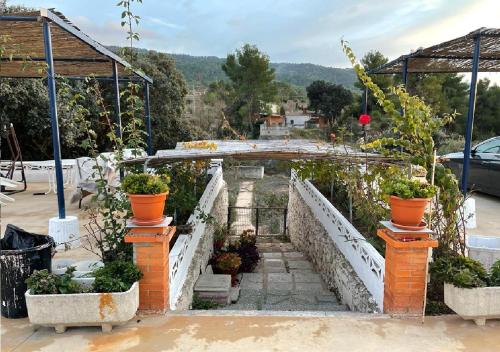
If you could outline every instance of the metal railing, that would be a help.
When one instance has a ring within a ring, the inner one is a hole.
[[[287,235],[287,207],[242,207],[230,206],[228,209],[228,225],[230,230],[234,235],[238,235],[247,230],[253,230],[257,236],[264,237],[278,237]]]

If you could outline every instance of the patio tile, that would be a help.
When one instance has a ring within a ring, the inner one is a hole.
[[[263,253],[263,257],[266,259],[281,259],[282,257],[282,253],[280,252],[269,252],[267,253]]]
[[[270,267],[279,267],[284,266],[284,261],[281,259],[264,259],[264,265],[269,268]]]
[[[305,259],[305,256],[300,252],[285,252],[283,253],[285,258],[301,259]]]
[[[319,303],[338,303],[338,301],[335,295],[333,293],[330,295],[317,295],[316,298],[317,299]]]
[[[313,268],[311,263],[307,261],[301,260],[289,260],[288,263],[288,267],[291,269],[308,269],[312,270]]]
[[[295,282],[314,283],[321,283],[322,281],[320,274],[314,273],[295,272],[293,274],[295,281]]]
[[[275,283],[291,283],[292,281],[292,274],[286,273],[271,273],[269,274],[268,275],[268,285],[272,285]]]
[[[261,273],[243,273],[242,280],[243,281],[245,280],[251,282],[263,282],[264,275]]]
[[[284,265],[280,267],[267,267],[266,270],[269,273],[286,273],[287,271]]]
[[[268,291],[272,290],[279,291],[292,291],[293,289],[293,283],[291,282],[277,282],[270,284],[269,282],[268,287]]]
[[[306,283],[296,282],[295,285],[295,291],[300,292],[315,292],[320,293],[324,292],[323,284],[319,283]]]

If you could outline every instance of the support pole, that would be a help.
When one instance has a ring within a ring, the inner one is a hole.
[[[116,130],[116,134],[121,140],[122,138],[122,128],[121,117],[120,96],[119,79],[117,62],[113,60],[113,66],[112,64],[113,72],[113,83],[115,94],[115,116]]]
[[[149,84],[147,81],[144,86],[144,96],[146,125],[147,131],[148,136],[147,137],[148,153],[149,157],[153,155],[152,140],[152,135],[151,120],[150,113],[149,88]]]
[[[402,74],[402,78],[403,84],[405,89],[408,90],[407,84],[408,82],[408,58],[407,58],[403,60]],[[402,116],[403,114],[404,116],[404,109],[402,105],[400,111]]]
[[[475,108],[476,99],[477,77],[479,65],[481,38],[479,34],[474,39],[474,49],[472,67],[471,83],[470,84],[469,101],[466,126],[464,154],[462,175],[461,182],[461,189],[463,194],[465,195],[467,191],[468,178],[470,162],[471,146]]]
[[[367,114],[368,112],[368,89],[366,86],[364,90],[363,101],[363,114]]]
[[[47,78],[49,101],[49,109],[51,120],[51,125],[55,171],[57,189],[58,211],[60,219],[65,219],[66,215],[65,210],[65,202],[64,195],[63,176],[61,158],[59,132],[56,96],[55,75],[52,51],[51,33],[48,21],[44,20],[43,23],[44,47],[45,51],[45,57],[47,65]]]

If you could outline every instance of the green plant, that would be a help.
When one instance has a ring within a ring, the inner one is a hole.
[[[483,287],[488,286],[489,280],[488,274],[480,262],[463,256],[448,256],[438,258],[435,262],[431,264],[430,269],[432,279],[440,283],[446,282],[458,287],[466,288]]]
[[[93,284],[93,288],[94,292],[124,292],[130,289],[133,283],[141,279],[143,275],[139,268],[135,264],[130,261],[115,261],[104,264],[106,266],[94,270],[93,273],[95,280]]]
[[[500,286],[500,260],[497,260],[493,265],[490,270],[490,283],[489,281],[490,286]]]
[[[65,273],[61,276],[51,273],[49,273],[47,269],[41,270],[35,270],[31,276],[26,280],[27,286],[30,290],[32,294],[68,294],[81,293],[86,291],[82,285],[73,280],[73,273],[76,269],[73,267],[68,267]]]
[[[228,271],[237,271],[241,265],[242,262],[240,256],[235,253],[227,252],[219,255],[216,259],[216,268],[219,270],[224,272]]]
[[[437,190],[435,186],[425,183],[423,183],[418,180],[414,179],[410,179],[406,177],[398,177],[394,178],[387,178],[382,180],[381,185],[382,191],[387,195],[391,195],[399,197],[404,199],[423,198],[430,198],[435,195]]]
[[[122,181],[122,188],[124,192],[131,194],[153,195],[168,192],[169,188],[168,183],[170,182],[170,178],[166,175],[154,175],[143,173],[139,174],[135,174],[131,173],[124,177]]]
[[[193,296],[192,305],[191,304],[191,309],[196,310],[204,310],[217,309],[221,305],[213,301],[201,298],[196,292]]]

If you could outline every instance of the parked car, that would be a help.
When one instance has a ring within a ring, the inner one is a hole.
[[[471,153],[469,174],[468,183],[468,188],[499,197],[500,197],[500,135],[482,142],[472,148]],[[447,166],[451,168],[460,181],[463,168],[463,152],[457,152],[444,155],[441,158],[442,162]]]

